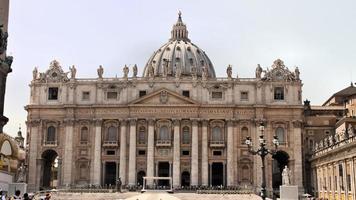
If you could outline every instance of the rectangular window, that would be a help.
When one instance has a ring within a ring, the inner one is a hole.
[[[115,155],[115,151],[111,150],[109,150],[105,153],[108,155]]]
[[[219,99],[222,99],[223,94],[221,93],[223,92],[217,91],[213,91],[211,94],[212,99],[217,99],[215,100]]]
[[[48,90],[48,100],[58,100],[58,87],[50,87]]]
[[[284,88],[282,87],[275,87],[274,90],[274,100],[284,100]]]
[[[107,92],[107,99],[112,100],[116,100],[118,95],[117,92]]]
[[[90,92],[86,91],[82,92],[82,100],[90,100]]]
[[[146,151],[144,150],[139,150],[138,153],[138,155],[142,156],[146,155]]]
[[[242,91],[241,94],[241,98],[239,98],[243,101],[248,101],[248,92],[246,91]]]
[[[140,90],[139,93],[139,97],[142,97],[146,95],[147,94],[145,90]]]
[[[182,156],[189,156],[190,155],[190,151],[186,150],[183,150],[182,152]]]
[[[188,90],[183,90],[182,93],[182,95],[189,98],[190,96],[190,91]]]
[[[222,151],[213,151],[213,156],[221,156],[222,155]]]

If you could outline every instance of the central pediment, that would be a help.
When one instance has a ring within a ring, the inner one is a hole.
[[[156,91],[152,92],[129,103],[129,105],[199,105],[199,103],[189,98],[172,91],[169,90],[165,88],[163,88]]]

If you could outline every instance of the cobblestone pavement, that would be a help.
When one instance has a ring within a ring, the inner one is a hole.
[[[143,194],[135,192],[128,192],[126,193],[61,193],[53,194],[52,196],[54,200],[78,200],[82,199],[87,200],[261,200],[261,198],[255,195],[234,195],[212,194],[206,194],[184,193],[178,193],[170,194],[162,192],[148,192]]]

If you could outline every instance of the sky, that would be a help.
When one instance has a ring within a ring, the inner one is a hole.
[[[145,64],[154,51],[169,40],[172,25],[176,22],[178,10],[182,11],[182,18],[188,29],[190,39],[207,53],[215,68],[218,77],[226,76],[226,66],[232,64],[234,77],[254,77],[255,69],[258,63],[264,68],[270,67],[275,59],[281,58],[290,70],[298,65],[303,83],[303,99],[309,99],[313,105],[320,105],[334,93],[356,82],[356,0],[300,0],[296,1],[286,0],[229,0],[149,0],[100,0],[10,0],[8,54],[14,56],[13,72],[8,75],[4,114],[10,119],[4,130],[8,134],[15,136],[20,125],[24,134],[26,130],[25,122],[27,114],[23,107],[29,103],[30,91],[29,85],[32,78],[32,70],[36,65],[41,73],[47,70],[51,61],[56,58],[67,72],[70,65],[76,65],[78,78],[97,77],[96,70],[99,65],[104,66],[104,77],[122,76],[122,67],[126,64],[137,64],[141,75]]]

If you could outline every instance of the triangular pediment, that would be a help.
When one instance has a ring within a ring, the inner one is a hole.
[[[137,105],[141,104],[152,105],[180,105],[178,104],[187,105],[198,105],[198,102],[195,101],[189,98],[172,91],[169,90],[165,88],[163,88],[156,91],[150,93],[131,102],[130,105]]]

